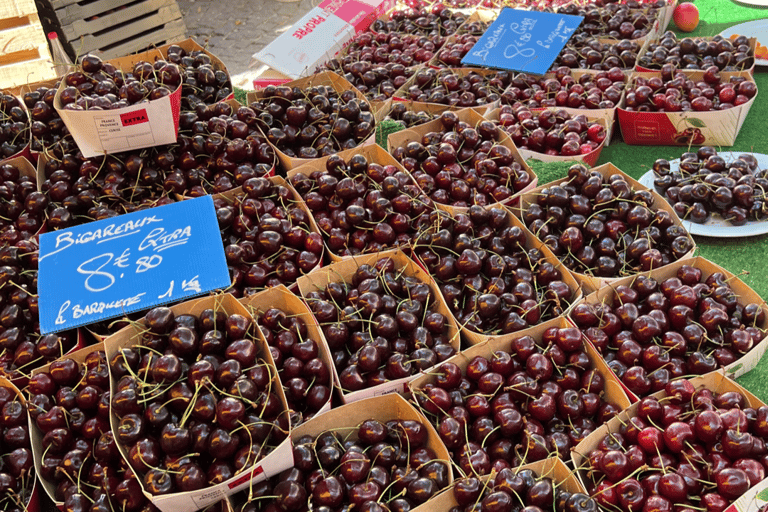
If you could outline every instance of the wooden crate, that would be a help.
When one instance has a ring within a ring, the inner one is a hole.
[[[40,21],[35,4],[33,0],[19,0],[14,2],[0,2],[0,87],[7,88],[56,77],[51,58],[47,40]]]
[[[106,60],[186,38],[186,29],[181,12],[175,0],[142,0],[137,2],[127,3],[123,0],[38,0],[38,6],[49,22],[53,23],[61,34],[67,50],[71,55],[96,54]]]

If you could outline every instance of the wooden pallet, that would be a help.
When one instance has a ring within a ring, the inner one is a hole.
[[[12,87],[31,82],[49,79],[56,76],[53,66],[46,36],[44,32],[35,6],[34,1],[21,0],[16,2],[0,2],[0,87]]]
[[[125,0],[99,0],[89,3],[82,2],[69,5],[54,11],[61,27],[70,26],[76,35],[82,35],[113,26],[123,21],[136,18],[142,15],[154,13],[164,7],[176,6],[175,0],[145,0],[120,9],[126,4]],[[100,24],[84,21],[99,15]],[[97,26],[104,27],[100,29],[94,28]]]
[[[110,13],[89,21],[79,20],[72,24],[61,27],[63,35],[75,51],[80,55],[90,52],[98,53],[102,58],[110,58],[122,56],[167,41],[183,38],[187,31],[178,5],[174,3],[170,5],[166,5],[151,13],[139,13],[137,17],[131,7]]]

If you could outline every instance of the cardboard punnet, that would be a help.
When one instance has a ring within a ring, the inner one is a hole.
[[[577,472],[578,477],[584,487],[588,489],[584,467],[588,465],[588,456],[598,445],[605,435],[619,431],[621,426],[637,414],[638,403],[633,404],[599,427],[577,445],[571,452],[571,460],[574,468],[580,468]],[[754,395],[734,381],[717,372],[712,372],[705,375],[689,379],[696,389],[708,389],[716,393],[735,391],[743,395],[750,407],[757,409],[764,404]],[[658,399],[666,396],[666,392],[662,391],[652,395]],[[764,488],[768,485],[768,478],[756,486]],[[739,507],[738,512],[744,512],[757,509]],[[751,493],[752,489],[741,498],[748,497]],[[737,512],[729,508],[729,512]],[[748,498],[743,501],[751,502]],[[735,502],[739,503],[740,499]]]
[[[619,101],[614,108],[594,109],[588,109],[574,108],[563,106],[557,106],[556,108],[564,110],[572,115],[585,114],[601,117],[606,121],[607,129],[606,146],[610,145],[612,137],[617,128],[616,122],[616,115],[617,107],[624,107],[626,90],[622,89]],[[578,82],[584,75],[590,75],[595,76],[602,71],[578,69],[572,69],[569,74]],[[555,78],[555,74],[550,72],[544,75],[543,79],[551,78]],[[626,84],[630,71],[624,71],[624,80]],[[533,112],[543,110],[543,107],[531,108]]]
[[[40,485],[44,490],[56,507],[63,511],[64,502],[55,499],[57,483],[46,480],[42,477],[41,469],[43,452],[42,442],[44,435],[37,426],[31,415],[28,419],[29,427],[29,432],[35,469]],[[60,359],[70,359],[76,362],[80,368],[83,366],[87,356],[93,352],[99,351],[104,351],[104,344],[98,343],[69,353]],[[31,374],[32,376],[49,371],[50,367],[50,363],[46,365],[32,370]]]
[[[454,69],[444,68],[437,69],[431,68],[434,73],[434,78],[423,87],[434,87],[439,83],[440,77],[444,74],[456,74],[459,78],[463,78],[471,74],[482,76],[485,83],[501,71],[497,70],[484,68],[458,68]],[[415,73],[394,93],[393,100],[416,101],[408,95],[409,87],[416,85],[417,73]],[[500,98],[494,101],[463,108],[468,108],[473,110],[482,116],[488,111],[500,106]],[[500,97],[504,89],[496,91]],[[437,105],[446,105],[450,106],[449,104],[433,103]],[[422,102],[432,104],[431,102]],[[512,72],[508,72],[511,76]]]
[[[450,358],[446,361],[455,364],[462,370],[462,374],[466,373],[466,368],[475,357],[482,357],[489,359],[495,352],[505,352],[509,353],[512,339],[528,335],[533,338],[540,347],[542,335],[550,327],[567,328],[572,326],[565,318],[560,317],[554,321],[540,325],[525,333],[521,333],[514,336],[493,339],[471,347]],[[601,374],[605,381],[604,400],[616,406],[620,411],[630,406],[631,402],[617,378],[596,350],[589,343],[584,343],[584,349],[588,356],[591,364],[591,368]],[[412,381],[409,385],[412,395],[416,395],[428,384],[434,384],[437,377],[438,371],[423,375]]]
[[[543,252],[546,260],[561,272],[563,281],[567,284],[573,295],[567,308],[563,308],[566,313],[582,298],[582,291],[578,282],[567,268],[557,258],[547,246],[526,229],[522,221],[518,218],[506,207],[496,204],[492,209],[502,209],[508,212],[508,226],[517,226],[521,228],[526,238],[525,249],[536,248]],[[557,318],[550,319],[535,326],[511,333],[495,335],[476,332],[459,322],[449,306],[451,317],[460,327],[464,338],[471,345],[476,345],[493,340],[508,340],[534,332],[540,326],[551,326],[557,324]],[[426,266],[420,258],[413,258],[426,270]],[[418,250],[418,244],[413,248]]]
[[[372,265],[380,259],[390,258],[394,261],[396,269],[429,285],[434,298],[429,310],[438,312],[446,318],[446,338],[450,341],[450,345],[458,352],[460,348],[460,339],[459,328],[444,301],[437,285],[429,274],[414,261],[399,250],[392,250],[372,254],[356,256],[332,264],[324,268],[321,272],[317,272],[301,277],[297,280],[302,297],[306,298],[310,292],[324,290],[330,282],[349,282],[359,266],[365,264]],[[351,392],[345,392],[338,380],[336,385],[340,389],[342,400],[346,405],[366,398],[395,393],[405,393],[408,389],[408,382],[418,377],[418,373],[406,378],[389,381],[380,385]],[[429,368],[423,372],[429,373]],[[339,378],[335,372],[334,377]]]
[[[743,72],[748,72],[752,75],[754,75],[754,70],[756,65],[755,60],[755,54],[758,42],[756,38],[753,37],[748,39],[749,41],[749,56],[752,57],[753,64],[748,68],[737,70]],[[635,67],[635,71],[640,72],[655,72],[660,70],[660,64],[652,68],[644,67],[638,63]],[[694,42],[705,41],[712,41],[713,37],[693,37]],[[639,53],[639,57],[651,51],[650,45],[641,53]]]
[[[370,106],[369,102],[361,92],[355,88],[343,77],[331,71],[323,71],[316,74],[289,82],[283,84],[283,86],[294,88],[297,87],[303,90],[316,86],[322,85],[331,87],[339,94],[347,90],[353,91],[356,97]],[[277,154],[278,159],[285,169],[289,170],[309,162],[316,159],[299,158],[291,157],[273,145]],[[247,106],[266,97],[265,89],[249,92],[246,97]],[[375,125],[370,135],[356,147],[360,147],[372,143],[375,137]],[[371,114],[375,113],[371,107]]]
[[[181,85],[167,97],[135,104],[127,107],[111,110],[66,110],[61,100],[61,93],[67,87],[65,78],[61,82],[54,101],[54,106],[83,154],[87,158],[113,153],[165,144],[175,143],[178,131],[181,99]],[[163,58],[160,50],[149,50],[141,53],[108,61],[118,69],[130,71],[137,62],[142,61],[152,62]]]
[[[669,203],[654,190],[649,189],[619,169],[611,163],[607,163],[590,170],[599,172],[606,178],[618,174],[623,176],[633,191],[642,190],[647,190],[654,196],[654,202],[651,211],[664,210],[671,215],[675,225],[682,226],[681,221]],[[590,293],[602,287],[616,282],[627,276],[608,278],[595,276],[577,272],[572,270],[571,272],[583,287],[586,293]],[[534,202],[544,188],[569,182],[567,177],[543,185],[522,195],[519,204],[511,208],[517,217],[522,218],[522,213]],[[696,249],[695,242],[693,248],[681,258],[689,258]]]
[[[259,316],[271,308],[279,308],[289,316],[298,318],[306,323],[307,331],[307,338],[313,340],[318,346],[319,353],[318,357],[323,360],[329,369],[330,381],[327,385],[332,391],[338,379],[329,348],[322,331],[316,319],[305,303],[285,286],[281,285],[276,287],[269,288],[260,293],[239,299],[240,303],[247,309],[258,323]],[[316,417],[330,410],[332,392],[326,404],[311,417]],[[259,335],[264,343],[268,343],[259,329]],[[282,379],[278,372],[278,378]]]
[[[253,58],[294,79],[312,74],[317,68],[335,56],[358,34],[366,30],[374,20],[395,6],[395,0],[323,0],[300,19],[291,27],[276,38],[265,48],[253,55]]]
[[[423,136],[430,132],[443,132],[443,125],[441,119],[436,119],[409,129],[390,134],[387,139],[387,150],[390,154],[396,147],[404,147],[411,141],[421,141]],[[516,204],[521,195],[535,188],[538,182],[538,178],[528,165],[508,135],[503,130],[499,130],[498,144],[505,146],[509,149],[514,161],[519,162],[522,168],[531,178],[530,184],[521,190],[516,192],[504,201],[492,203],[488,205],[501,204],[507,205]],[[486,119],[469,107],[456,112],[458,119],[467,123],[474,127]],[[467,212],[470,207],[456,207],[439,203],[435,203],[438,208],[453,214]]]
[[[287,188],[291,193],[296,206],[306,213],[308,217],[309,231],[312,233],[322,233],[317,225],[313,216],[306,204],[295,189],[283,178],[279,176],[272,176],[267,179],[276,186],[282,186]],[[222,199],[231,204],[242,201],[246,196],[241,187],[236,188],[213,196],[214,201],[217,199]],[[310,272],[315,271],[322,267],[326,249],[325,247],[320,255],[318,263]],[[288,287],[293,291],[297,290],[295,283]]]
[[[560,458],[551,457],[546,459],[522,465],[515,470],[529,469],[541,478],[551,478],[558,488],[572,493],[587,493],[581,483]],[[452,510],[462,510],[455,498],[453,487],[449,487],[424,503],[410,510],[414,512],[448,512]],[[479,476],[480,481],[484,483],[493,481],[494,474]]]
[[[618,279],[590,294],[585,297],[583,301],[591,304],[606,303],[612,304],[615,296],[614,290],[618,285],[631,286],[634,280],[641,275],[653,278],[660,283],[669,278],[676,277],[678,270],[686,264],[702,270],[702,282],[715,273],[722,273],[726,278],[731,289],[738,295],[740,304],[745,305],[751,303],[758,304],[764,312],[766,317],[763,322],[756,327],[767,331],[766,336],[752,347],[752,349],[737,360],[719,371],[731,378],[737,378],[754,368],[758,363],[768,348],[768,306],[762,298],[744,282],[732,273],[716,264],[699,256],[682,258],[668,265],[652,271],[641,272],[636,275]],[[639,399],[629,391],[630,398]]]
[[[381,147],[376,144],[364,146],[358,149],[348,150],[336,154],[347,161],[354,155],[364,155],[369,162],[374,162],[383,165],[393,165],[399,170],[410,176],[396,159]],[[309,175],[316,171],[325,171],[326,167],[326,163],[330,157],[324,157],[302,165],[287,172],[287,177],[289,180],[294,176],[298,174]],[[334,253],[326,244],[327,251],[332,262],[341,261],[349,258],[352,256],[340,256]],[[327,238],[328,234],[324,233],[317,225],[312,213],[310,212],[314,224],[322,235]],[[414,185],[417,186],[415,180],[411,177]]]
[[[450,455],[435,429],[427,419],[399,394],[390,394],[362,399],[352,404],[348,404],[335,408],[319,417],[306,422],[292,431],[291,438],[297,440],[304,436],[316,437],[324,432],[331,431],[353,440],[357,439],[356,431],[359,425],[366,420],[373,419],[384,423],[391,420],[412,420],[420,422],[425,426],[427,433],[427,439],[426,446],[435,452],[437,460],[444,461],[448,467],[448,483],[452,485],[453,479]]]
[[[725,110],[674,112],[648,112],[628,111],[622,107],[617,110],[617,118],[624,141],[631,145],[667,145],[688,146],[693,145],[732,146],[758,94],[745,103]],[[722,81],[727,82],[731,76],[742,76],[751,82],[755,81],[749,72],[721,72]],[[630,78],[630,84],[638,77],[650,78],[662,76],[660,72],[634,72]],[[696,82],[702,80],[704,71],[681,71]]]
[[[520,155],[527,161],[532,159],[544,162],[580,162],[590,167],[595,165],[602,150],[605,146],[609,136],[609,125],[603,117],[590,115],[590,110],[582,110],[581,113],[587,117],[588,121],[596,123],[603,127],[606,131],[606,137],[598,146],[598,147],[589,153],[570,156],[551,155],[526,149],[519,148]],[[501,107],[487,113],[484,117],[497,123],[501,112]],[[554,113],[559,108],[547,108]]]
[[[21,505],[21,509],[29,512],[33,512],[41,510],[40,493],[40,487],[39,468],[35,462],[35,474],[31,475],[32,480],[31,485],[27,480],[26,484],[22,478],[21,482],[25,484],[25,489],[29,487],[29,498],[26,504]],[[24,406],[24,410],[27,411],[27,401],[24,395],[15,384],[0,374],[0,387],[6,388],[10,389]],[[33,464],[34,462],[34,448],[31,447],[33,452]],[[30,428],[30,443],[32,446],[31,433]],[[27,413],[28,421],[31,422],[29,416]],[[11,450],[4,450],[9,452]]]
[[[293,458],[289,427],[288,435],[267,455],[256,463],[243,469],[237,474],[224,482],[195,491],[175,493],[157,496],[152,495],[145,490],[141,481],[143,494],[163,512],[192,512],[216,502],[249,486],[267,479],[293,466]],[[189,301],[170,307],[175,315],[184,314],[198,315],[206,309],[222,310],[229,314],[240,314],[252,320],[249,311],[229,293]],[[105,340],[104,346],[109,361],[123,349],[137,345],[141,339],[142,331],[140,324],[127,326]],[[275,368],[274,361],[268,348],[260,338],[256,342],[258,352],[257,357],[265,362],[269,368]],[[287,414],[287,405],[282,386],[277,385],[275,389],[283,408],[283,414]],[[110,391],[114,395],[117,383],[115,376],[110,370]],[[116,431],[119,421],[113,410],[110,417],[112,430]],[[127,450],[119,441],[117,444],[122,456],[127,459]],[[276,373],[272,382],[277,382]]]

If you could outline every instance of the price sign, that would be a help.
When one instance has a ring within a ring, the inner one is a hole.
[[[504,69],[535,74],[544,74],[549,70],[560,52],[583,20],[582,16],[565,15],[543,12],[520,10],[505,8],[469,52],[462,60],[463,64]]]
[[[197,198],[89,223],[66,230],[42,234],[40,240],[38,284],[40,328],[43,334],[72,328],[191,297],[229,286],[230,279],[212,196]]]

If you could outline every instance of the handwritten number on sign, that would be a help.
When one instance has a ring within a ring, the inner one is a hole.
[[[141,273],[156,267],[162,263],[162,257],[158,255],[152,255],[150,256],[144,256],[140,257],[137,261],[137,268],[136,273]]]
[[[115,278],[110,273],[101,271],[103,268],[110,263],[114,255],[111,253],[106,253],[90,259],[84,262],[77,267],[77,272],[88,276],[85,280],[84,285],[87,290],[93,292],[100,292],[105,290],[112,286],[115,282]],[[94,262],[97,263],[106,256],[106,261],[102,264],[93,270],[85,268]],[[109,284],[99,287],[99,285],[104,283],[103,279],[109,280]],[[96,281],[95,284],[92,280]]]

